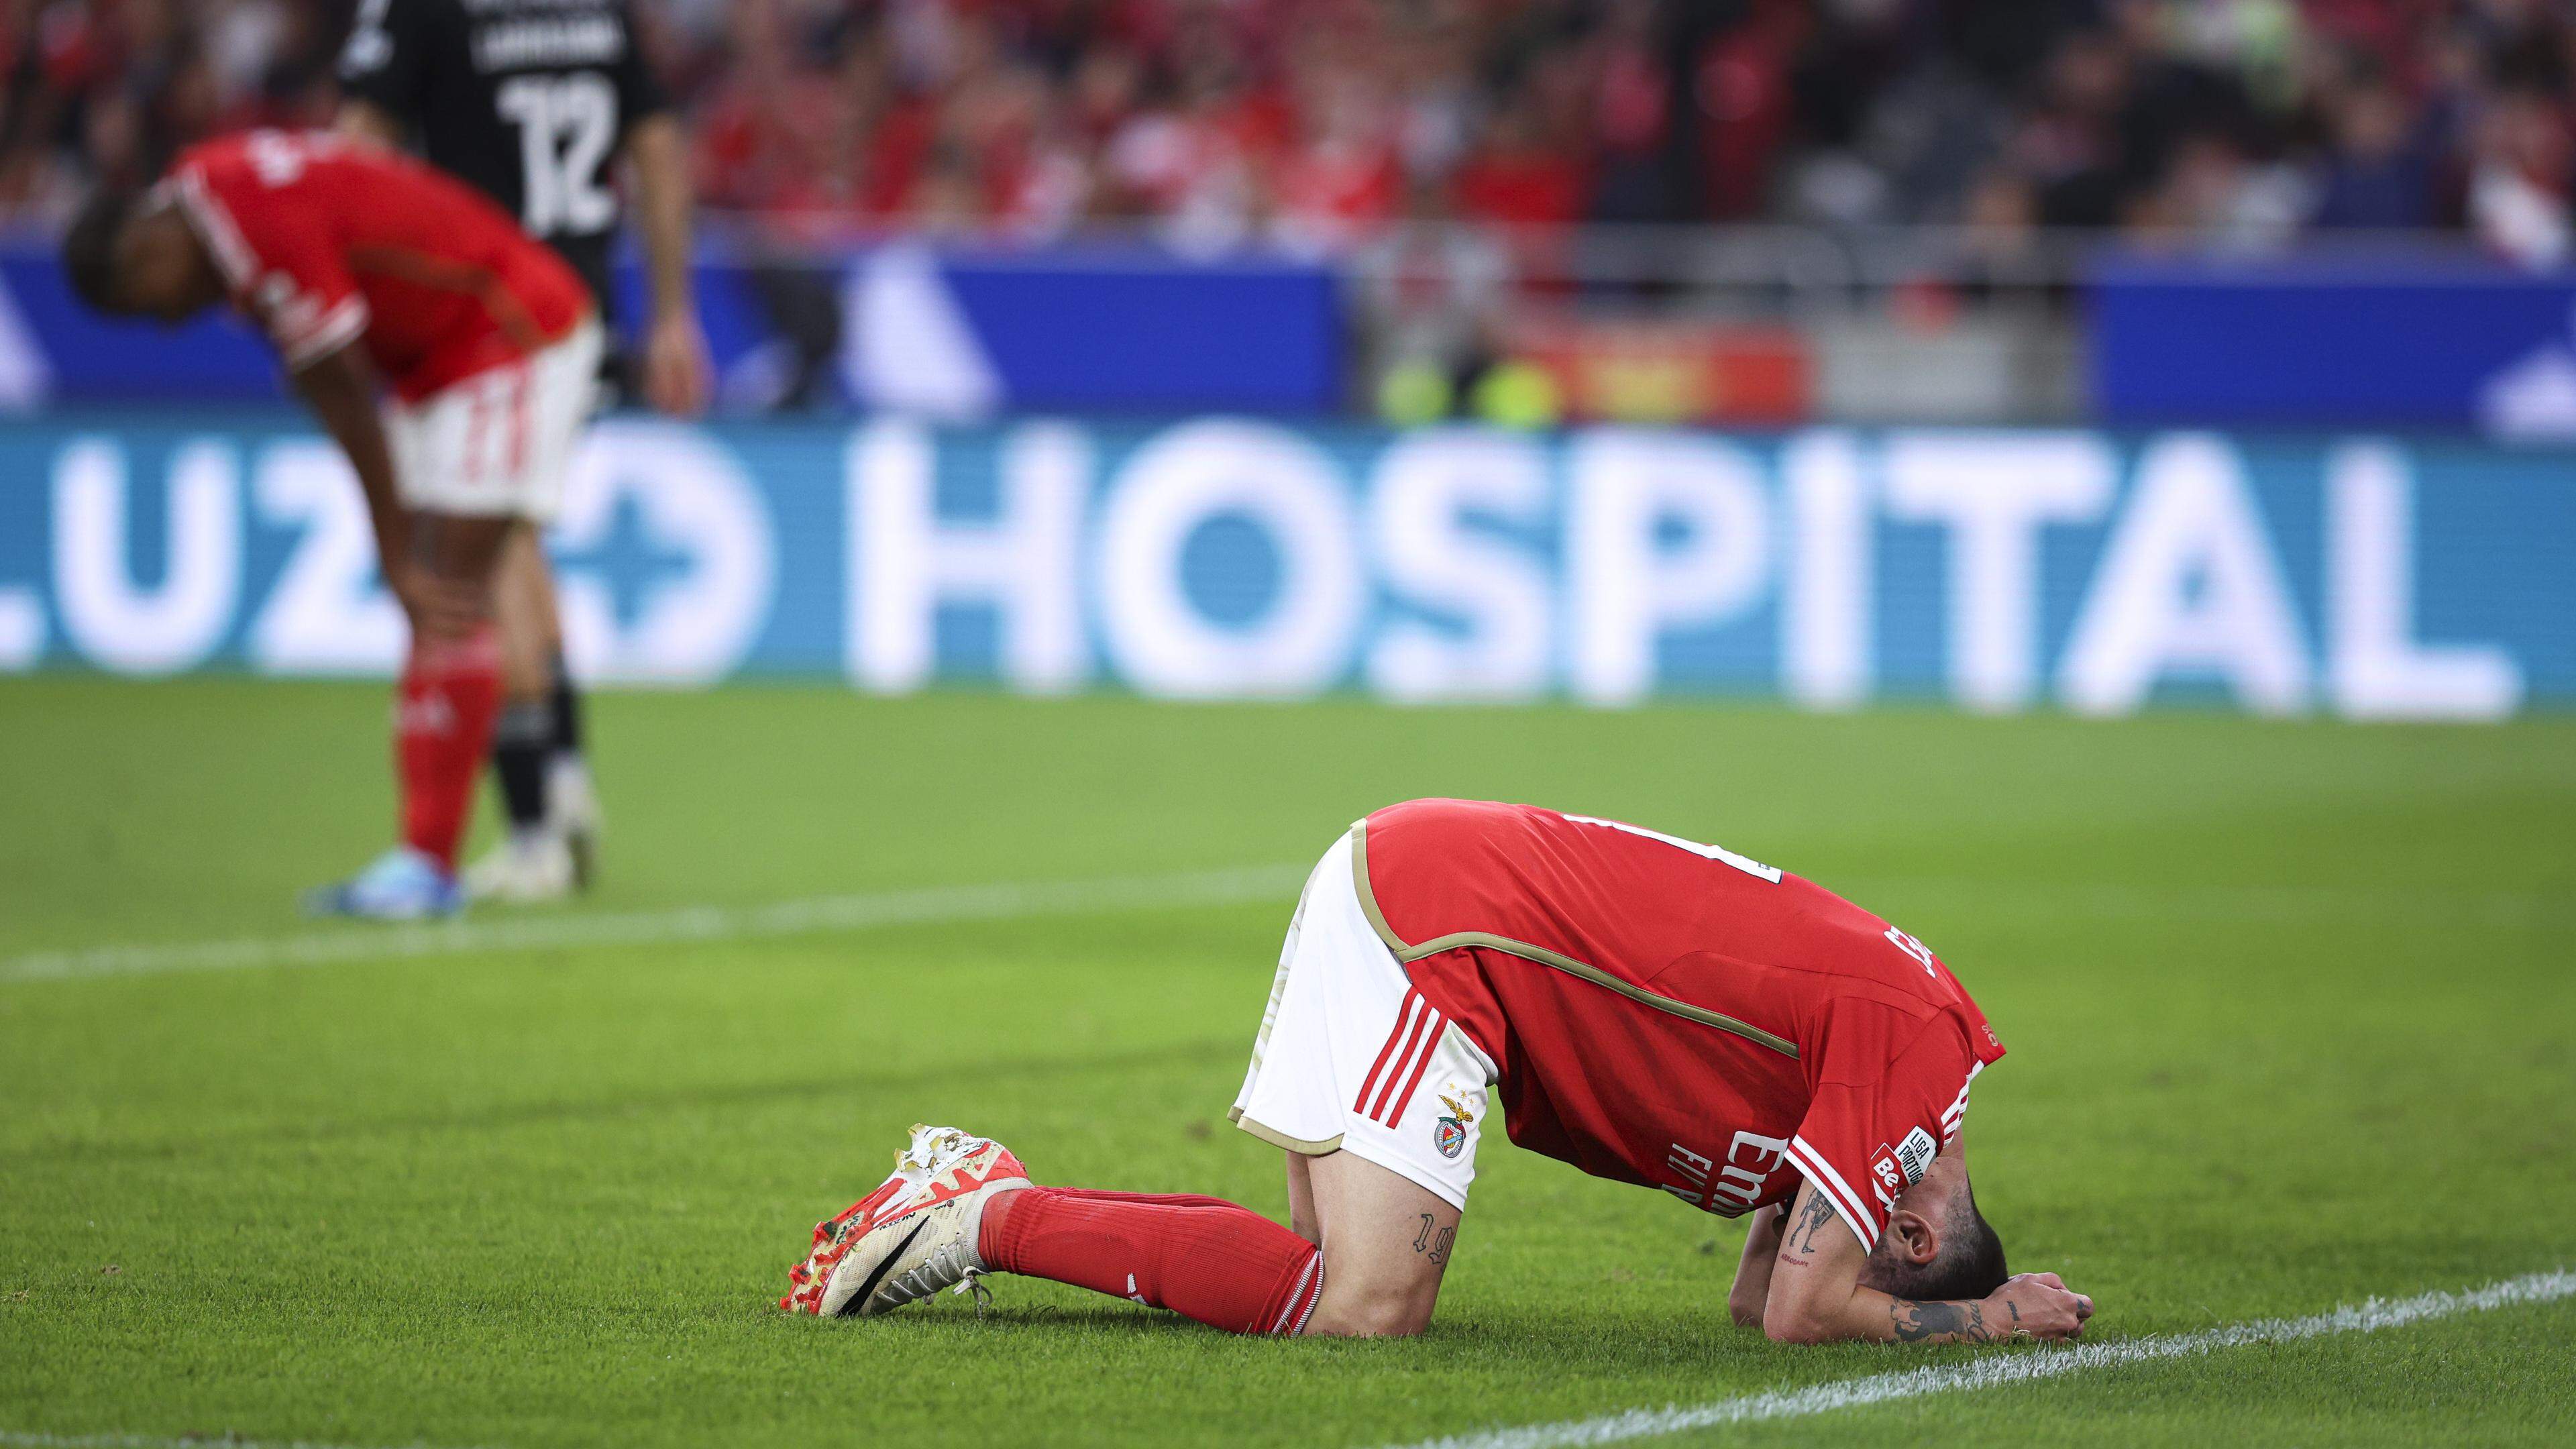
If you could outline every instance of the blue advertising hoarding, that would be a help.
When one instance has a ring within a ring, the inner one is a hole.
[[[1314,414],[1338,409],[1347,390],[1344,327],[1336,274],[1320,262],[1260,253],[1205,260],[1133,243],[1004,250],[894,243],[784,267],[710,258],[696,269],[700,314],[724,396],[743,409],[768,406],[788,387],[799,347],[819,350],[819,401],[961,419],[1020,409],[1169,413],[1205,409]],[[218,312],[175,331],[99,318],[77,304],[49,247],[27,241],[0,247],[0,412],[99,402],[277,400],[283,393],[273,355],[246,325]],[[641,277],[631,261],[615,277],[627,319],[642,315]]]
[[[1200,258],[1137,243],[1062,243],[1018,250],[900,241],[771,266],[711,248],[697,269],[698,302],[727,411],[752,414],[784,402],[973,422],[1040,410],[1154,417],[1213,410],[1311,418],[1345,412],[1359,391],[1341,272],[1327,260],[1259,251]],[[2181,426],[2404,429],[2466,433],[2507,440],[2576,442],[2576,270],[2535,272],[2459,252],[2305,252],[2272,259],[2103,255],[2084,277],[2082,326],[2092,421],[2115,429]],[[27,239],[0,245],[0,413],[95,403],[278,400],[282,394],[272,357],[243,324],[219,315],[174,332],[94,318],[74,302],[48,247]],[[617,270],[625,317],[640,315],[641,281],[631,261]]]
[[[2576,498],[2566,454],[2378,437],[1823,430],[1770,437],[1605,428],[1539,435],[1457,428],[1408,433],[1209,416],[1161,424],[1043,419],[947,430],[905,422],[696,426],[618,417],[593,432],[553,539],[576,667],[595,677],[688,684],[746,675],[835,676],[880,692],[975,680],[1038,693],[1104,686],[1175,698],[1295,697],[1348,689],[1396,700],[1568,698],[1603,705],[1691,695],[1781,696],[1816,708],[1925,697],[1995,711],[2054,706],[2107,715],[2181,699],[2272,713],[2485,720],[2576,699]],[[278,675],[389,673],[401,646],[399,618],[375,581],[362,505],[333,448],[285,412],[175,417],[118,413],[1,427],[0,672],[77,665],[136,675],[222,667]]]
[[[2107,424],[2412,428],[2473,431],[2501,439],[2576,439],[2576,271],[2532,272],[2494,260],[2420,251],[2406,254],[2301,255],[2275,260],[2122,257],[2101,262],[2088,279],[2086,333],[2096,419]]]

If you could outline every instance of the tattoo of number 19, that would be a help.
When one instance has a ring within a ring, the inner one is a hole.
[[[1439,1226],[1433,1214],[1425,1213],[1420,1215],[1421,1228],[1413,1243],[1414,1250],[1427,1256],[1429,1262],[1436,1266],[1443,1265],[1451,1250],[1456,1230],[1455,1225]]]

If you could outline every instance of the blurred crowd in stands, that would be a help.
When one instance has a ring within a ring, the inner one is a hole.
[[[1459,219],[1542,229],[1583,222],[1963,223],[1990,229],[2115,228],[2137,237],[2259,246],[2316,229],[2450,228],[2509,256],[2549,262],[2576,251],[2576,0],[637,0],[650,47],[693,126],[704,203],[812,238],[899,228],[1045,236],[1095,221],[1140,222],[1204,245],[1255,235],[1328,246],[1398,221]],[[332,114],[334,54],[355,0],[0,0],[0,217],[52,219],[93,175],[145,176],[191,137],[249,124],[321,124]]]

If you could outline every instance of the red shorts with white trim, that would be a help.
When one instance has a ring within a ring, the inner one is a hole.
[[[1344,1150],[1401,1175],[1463,1210],[1497,1072],[1468,1036],[1421,996],[1367,920],[1354,884],[1352,843],[1347,834],[1329,850],[1310,876],[1285,938],[1277,975],[1245,1081],[1229,1116],[1244,1130],[1286,1149],[1312,1156]]]

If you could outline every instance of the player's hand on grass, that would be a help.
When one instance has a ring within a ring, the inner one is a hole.
[[[643,359],[643,393],[651,406],[667,416],[694,417],[706,409],[710,388],[710,368],[705,340],[693,320],[682,315],[658,319],[649,329]]]
[[[1986,1324],[2000,1328],[2005,1336],[2055,1340],[2076,1338],[2094,1310],[2091,1298],[2069,1290],[2055,1273],[2015,1274],[1987,1300]]]
[[[405,613],[415,638],[458,638],[472,633],[489,614],[489,588],[482,584],[444,578],[423,567],[414,565],[390,571],[388,583]]]

